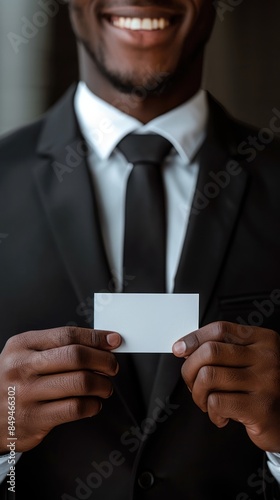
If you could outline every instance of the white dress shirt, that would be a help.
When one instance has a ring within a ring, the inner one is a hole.
[[[136,132],[140,134],[154,132],[162,135],[172,143],[173,149],[163,165],[163,177],[167,206],[167,259],[166,272],[167,292],[172,292],[175,277],[183,244],[198,175],[198,162],[194,160],[205,138],[208,114],[206,94],[202,90],[185,104],[155,119],[144,125],[133,117],[121,112],[114,107],[106,103],[91,93],[85,84],[81,82],[78,87],[75,98],[75,109],[82,134],[90,148],[89,165],[99,209],[103,237],[109,263],[119,289],[121,289],[122,278],[125,203],[126,185],[132,167],[115,148],[121,139],[130,132]]]
[[[115,148],[120,140],[129,133],[134,132],[141,134],[153,132],[160,134],[171,142],[173,147],[163,166],[163,177],[167,206],[167,261],[166,270],[167,292],[172,293],[177,269],[186,232],[199,169],[199,151],[206,136],[206,127],[208,116],[207,97],[202,89],[188,102],[157,118],[144,125],[133,117],[120,111],[99,98],[90,91],[84,82],[80,82],[76,91],[74,105],[75,111],[82,134],[86,141],[90,151],[88,162],[101,219],[102,234],[109,264],[116,281],[118,289],[122,288],[123,272],[122,262],[123,252],[125,203],[126,184],[132,167]],[[267,453],[269,469],[280,484],[280,454]],[[0,483],[9,471],[8,456],[2,456],[0,460]]]

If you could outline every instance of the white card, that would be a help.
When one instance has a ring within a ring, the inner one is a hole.
[[[134,294],[123,293],[117,294],[96,293],[94,297],[94,329],[114,331],[120,333],[123,339],[122,345],[113,352],[132,353],[171,353],[174,342],[198,328],[199,308],[199,294]]]

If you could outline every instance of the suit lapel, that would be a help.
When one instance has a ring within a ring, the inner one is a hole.
[[[236,226],[248,184],[248,175],[243,161],[237,156],[237,147],[232,140],[232,134],[228,134],[228,121],[224,121],[224,117],[218,125],[210,120],[207,138],[199,154],[200,171],[190,216],[188,228],[175,281],[174,293],[200,293],[200,325],[202,323],[218,277],[229,248],[230,242]],[[212,116],[218,117],[220,111],[215,111]]]
[[[88,172],[86,148],[80,133],[73,110],[73,103],[74,89],[71,88],[67,94],[47,116],[37,149],[40,159],[34,170],[39,195],[63,265],[66,270],[77,297],[77,307],[85,304],[87,309],[91,309],[93,293],[103,291],[107,293],[113,291],[113,283],[103,244],[96,203],[91,180]],[[121,369],[114,381],[116,390],[131,417],[136,423],[140,410],[134,382],[133,372],[131,369],[129,356],[123,355],[121,361]],[[92,327],[93,308],[88,316],[86,327]]]
[[[79,133],[73,110],[73,89],[48,116],[39,143],[38,152],[43,160],[35,167],[34,171],[41,199],[58,249],[77,297],[79,303],[86,301],[97,291],[104,289],[109,290],[111,277],[103,246],[96,205],[94,199],[91,180],[88,171],[85,145]]]
[[[229,120],[225,120],[224,115],[216,105],[210,102],[210,118],[207,138],[199,154],[198,160],[200,167],[198,180],[187,231],[175,282],[174,293],[199,293],[200,299],[200,326],[202,323],[211,297],[214,291],[215,285],[227,253],[234,230],[237,223],[248,183],[248,175],[237,154],[237,148],[238,144],[234,144],[232,134],[228,130]],[[182,362],[171,355],[162,355],[155,380],[149,412],[152,411],[155,398],[159,397],[163,401],[170,396],[181,378],[180,369]],[[237,175],[230,175],[226,187],[213,186],[215,176],[220,172],[227,172],[229,164],[233,166],[233,161],[235,161]]]

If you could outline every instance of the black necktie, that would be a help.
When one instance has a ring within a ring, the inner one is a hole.
[[[162,293],[166,291],[165,277],[166,269],[166,225],[164,192],[161,169],[161,164],[171,148],[171,144],[164,138],[156,134],[142,135],[130,134],[121,141],[118,147],[129,163],[133,164],[133,168],[128,180],[126,198],[124,254],[124,274],[133,278],[125,281],[125,292]]]
[[[161,165],[171,148],[171,144],[164,138],[155,134],[143,135],[130,134],[121,141],[118,147],[129,163],[134,164],[128,180],[126,198],[125,225],[124,254],[123,268],[124,266],[124,274],[130,278],[124,280],[124,286],[123,291],[127,293],[166,293],[166,226],[164,190],[161,169]],[[146,408],[148,407],[151,392],[159,358],[159,354],[134,354],[132,358],[138,375]]]

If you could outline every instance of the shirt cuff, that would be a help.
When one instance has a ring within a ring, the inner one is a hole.
[[[0,456],[0,484],[2,483],[9,472],[11,467],[15,465],[19,459],[22,454],[23,453],[15,453],[15,457],[10,458],[12,457],[9,454]],[[11,464],[11,460],[16,461],[12,463]],[[9,462],[10,460],[10,464]]]
[[[280,453],[276,453],[266,452],[266,454],[268,458],[267,464],[269,469],[271,473],[274,477],[280,486]]]

